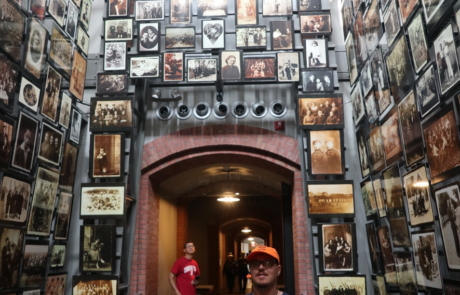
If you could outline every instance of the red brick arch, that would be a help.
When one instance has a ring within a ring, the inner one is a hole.
[[[300,157],[298,143],[296,139],[265,129],[249,126],[228,124],[226,125],[211,125],[195,127],[181,130],[156,139],[144,145],[142,161],[142,173],[138,198],[138,208],[132,266],[130,294],[135,295],[141,293],[157,295],[158,277],[158,219],[159,213],[158,196],[154,193],[158,182],[171,176],[178,171],[185,170],[198,166],[222,162],[223,156],[228,163],[245,163],[272,170],[284,175],[290,175],[293,183],[292,210],[293,226],[295,286],[296,294],[314,294],[313,267],[306,223],[306,207],[304,197],[300,167]]]

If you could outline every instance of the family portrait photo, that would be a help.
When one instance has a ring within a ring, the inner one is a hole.
[[[38,159],[43,160],[44,162],[52,164],[58,166],[60,162],[61,153],[63,141],[63,133],[57,129],[46,123],[42,123],[42,129],[39,148]]]
[[[97,216],[103,219],[114,218],[122,218],[124,213],[125,187],[123,183],[112,183],[109,185],[99,185],[91,183],[82,184],[81,193],[81,200],[80,217],[86,219],[96,218]]]
[[[338,271],[353,271],[356,267],[356,255],[353,254],[357,251],[353,248],[356,247],[356,234],[355,225],[351,223],[341,223],[337,224],[320,224],[319,227],[321,242],[323,246],[319,251],[322,252],[320,266],[322,261],[322,270],[331,272]]]
[[[113,99],[109,98],[92,98],[90,108],[90,129],[92,132],[103,131],[118,131],[129,130],[132,126],[132,100],[128,97],[114,97]]]
[[[104,59],[104,71],[117,71],[126,69],[126,60],[127,46],[126,42],[105,42]]]
[[[331,34],[332,30],[331,25],[331,17],[330,13],[314,12],[310,12],[306,13],[300,14],[300,18],[301,34],[308,35],[324,35]]]
[[[298,103],[299,107],[299,121],[302,129],[319,129],[322,127],[329,129],[333,126],[333,128],[337,128],[343,126],[344,122],[343,99],[340,94],[333,94],[327,95],[312,94],[308,95],[299,95]]]
[[[128,74],[124,71],[119,73],[97,73],[97,85],[96,87],[98,95],[103,95],[105,94],[110,95],[123,94],[128,92],[129,80]]]
[[[54,235],[54,240],[67,240],[70,223],[70,218],[72,206],[73,196],[72,194],[64,192],[60,192],[59,199],[57,207],[57,212],[55,224]],[[60,252],[59,257],[65,258],[65,250],[64,255]],[[64,263],[64,259],[62,259],[58,262]]]
[[[244,60],[245,72],[244,70],[245,79],[265,79],[276,80],[275,57],[269,57],[262,58],[245,57]]]
[[[21,50],[21,46],[23,42],[23,35],[25,27],[26,22],[26,17],[13,2],[7,1],[2,1],[0,4],[0,10],[9,12],[8,14],[4,14],[4,17],[0,21],[0,33],[2,37],[3,42],[0,42],[0,48],[2,49],[16,61],[18,61],[20,57]]]
[[[333,70],[329,68],[323,69],[301,69],[302,81],[302,92],[334,92],[334,81]]]

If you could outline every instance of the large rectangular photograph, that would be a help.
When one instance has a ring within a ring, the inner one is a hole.
[[[43,72],[47,54],[46,53],[47,47],[48,33],[46,29],[40,22],[33,18],[29,20],[29,26],[27,34],[27,41],[25,49],[24,61],[23,65],[25,69],[29,71],[35,78],[40,79]]]
[[[68,236],[68,233],[70,225],[70,220],[72,207],[73,195],[69,193],[64,192],[60,192],[55,223],[54,236],[54,240],[67,240]]]
[[[24,230],[21,229],[11,228],[0,226],[0,248],[6,252],[11,254],[11,256],[5,255],[0,255],[0,264],[2,267],[2,280],[0,280],[0,291],[14,288],[18,287],[18,279],[21,259],[23,256]],[[10,252],[14,250],[14,253]]]
[[[9,166],[11,158],[13,145],[12,146],[13,141],[14,129],[15,125],[15,121],[7,117],[0,116],[0,166],[7,167]]]
[[[397,284],[397,280],[396,271],[395,261],[391,244],[390,232],[389,231],[388,226],[382,226],[377,228],[377,234],[379,241],[380,248],[383,261],[385,277],[387,283],[392,284]]]
[[[29,204],[31,189],[31,183],[12,177],[5,175],[4,174],[1,182],[0,215],[0,222],[10,223],[22,226],[25,225]]]
[[[37,120],[20,111],[19,117],[18,126],[16,130],[15,141],[12,163],[12,167],[22,170],[28,173],[31,172],[33,163],[35,158],[36,139],[38,134],[38,120]]]
[[[352,33],[349,38],[352,36],[353,38],[353,44],[356,56],[356,64],[358,71],[362,68],[369,55],[366,43],[366,38],[364,28],[363,18],[363,14],[362,10],[359,10],[356,15]]]
[[[164,0],[143,0],[135,2],[135,21],[147,21],[164,20]]]
[[[159,56],[145,56],[141,57],[130,57],[130,78],[154,78],[159,77],[160,67],[160,60]]]
[[[326,95],[314,94],[298,96],[299,115],[300,129],[325,129],[344,128],[344,122],[343,99],[342,94],[330,94]]]
[[[132,110],[132,97],[114,97],[112,98],[92,98],[90,108],[90,131],[93,132],[116,131],[127,131],[131,130],[133,117]]]
[[[173,24],[186,24],[191,23],[192,17],[191,0],[171,0],[170,3],[170,23]]]
[[[125,139],[124,134],[91,134],[91,154],[90,159],[92,159],[90,163],[90,176],[94,178],[119,178],[123,176],[124,172],[124,164],[125,156],[124,143]]]
[[[133,18],[118,18],[116,19],[104,19],[104,32],[105,30],[104,39],[106,41],[129,41],[133,39]]]
[[[308,213],[309,217],[341,217],[345,218],[350,217],[354,217],[355,212],[354,207],[353,181],[312,181],[307,183],[307,191]]]
[[[64,140],[63,133],[57,129],[46,123],[42,123],[42,129],[39,149],[38,158],[46,163],[49,163],[54,165],[59,166],[61,155],[62,149],[62,145]]]
[[[394,252],[395,264],[396,267],[397,281],[402,294],[417,294],[417,287],[415,277],[413,264],[412,253],[408,251]]]
[[[324,68],[320,69],[316,68],[311,68],[307,69],[301,69],[302,85],[302,92],[313,92],[317,93],[322,92],[334,92],[335,88],[334,83],[334,78],[333,69],[329,68]]]
[[[195,48],[195,29],[194,25],[189,27],[169,27],[165,28],[165,49],[190,49]]]
[[[2,42],[0,42],[0,48],[2,49],[16,61],[19,61],[21,50],[21,46],[23,42],[23,38],[22,37],[24,33],[26,17],[17,7],[13,2],[9,1],[1,1],[0,6],[0,11],[9,11],[8,16],[0,19],[0,30],[2,38]]]
[[[328,59],[329,52],[328,49],[328,44],[327,39],[319,38],[314,39],[304,39],[304,49],[305,57],[304,55],[305,64],[306,68],[325,68],[329,66]]]
[[[340,272],[355,271],[357,267],[356,242],[356,231],[355,224],[351,223],[340,223],[338,224],[320,224],[318,229],[319,233],[319,242],[324,247],[319,247],[320,263],[320,271],[325,272]]]
[[[50,43],[49,58],[57,68],[63,71],[63,73],[70,77],[72,64],[73,47],[72,43],[69,38],[57,25],[53,24]]]
[[[41,114],[45,117],[52,121],[53,123],[56,122],[58,110],[62,77],[52,66],[48,66],[48,71],[45,85],[45,89],[42,101],[41,108]]]
[[[411,171],[403,176],[404,184],[409,212],[411,224],[413,226],[420,224],[433,222],[434,219],[431,204],[431,195],[425,165]]]
[[[67,1],[61,0],[50,0],[47,8],[47,12],[51,15],[55,22],[61,27],[64,25],[64,18],[65,12],[67,9]]]
[[[244,57],[244,79],[247,80],[276,80],[275,57]]]
[[[309,153],[308,154],[308,171],[310,175],[329,175],[331,174],[340,175],[344,174],[345,168],[344,169],[343,144],[343,134],[342,130],[324,130],[318,131],[314,130],[310,130],[308,136],[309,139],[308,144]]]
[[[412,20],[407,28],[410,46],[411,46],[412,52],[411,56],[414,63],[415,72],[419,73],[422,69],[427,63],[430,58],[428,50],[427,40],[425,32],[425,26],[423,22],[423,17],[420,11]]]
[[[85,58],[77,51],[75,51],[73,56],[73,60],[72,73],[70,79],[69,92],[75,96],[79,101],[83,101],[83,98],[85,82],[87,66],[87,62]]]
[[[72,191],[75,178],[76,161],[77,159],[78,148],[74,146],[68,142],[66,142],[62,158],[60,182],[59,188],[63,191],[71,192]]]
[[[422,117],[424,117],[440,103],[440,98],[438,89],[438,85],[435,70],[434,64],[431,64],[425,72],[421,74],[419,78],[416,83],[415,88],[416,96],[418,104]]]
[[[41,287],[45,287],[47,264],[48,266],[48,257],[49,247],[48,242],[44,241],[33,241],[27,240],[24,249],[24,255],[22,264],[22,268],[20,278],[20,287]]]
[[[417,283],[419,287],[426,287],[438,289],[442,289],[442,282],[440,266],[439,267],[438,253],[436,243],[435,230],[430,230],[412,234],[412,240],[414,256],[415,268]]]
[[[433,44],[434,49],[436,58],[436,62],[438,67],[438,76],[440,81],[441,87],[441,92],[444,96],[452,87],[457,84],[460,79],[459,65],[454,37],[452,23],[449,23],[434,41]]]
[[[80,228],[80,272],[115,272],[115,250],[116,246],[115,225],[82,225]]]
[[[115,219],[123,218],[124,213],[125,195],[125,184],[123,183],[97,184],[91,183],[83,183],[81,189],[81,196],[80,219]]]
[[[287,21],[270,21],[270,27],[272,36],[271,41],[271,50],[290,50],[294,49],[294,36],[293,34],[294,30],[294,26],[293,21],[285,20]]]

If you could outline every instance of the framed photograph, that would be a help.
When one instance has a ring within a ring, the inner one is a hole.
[[[364,291],[360,290],[366,290],[366,275],[318,275],[319,283],[318,287],[319,291],[319,294],[327,294],[331,292],[341,292],[337,290],[344,290],[346,289],[352,292],[357,294]]]
[[[214,58],[187,58],[187,82],[203,82],[216,81],[217,79],[218,57]]]
[[[267,46],[266,39],[266,28],[265,24],[260,26],[237,26],[235,30],[236,40],[236,49],[258,49],[265,50]]]
[[[66,286],[67,280],[67,274],[68,273],[65,272],[61,273],[50,273],[48,276],[46,281],[45,294],[65,295]]]
[[[460,281],[454,280],[443,279],[444,285],[444,291],[446,295],[454,295],[458,292],[460,291]]]
[[[12,163],[12,167],[13,167],[26,172],[29,173],[31,172],[33,163],[35,156],[36,139],[38,134],[38,120],[20,111],[19,115],[18,128],[16,129],[15,142]]]
[[[235,14],[236,25],[254,25],[258,24],[258,1],[256,0],[235,0],[235,4],[236,16]]]
[[[407,220],[406,215],[402,217],[395,218],[391,218],[389,219],[390,229],[394,248],[395,247],[406,247],[408,248],[412,246],[409,233]]]
[[[170,3],[170,23],[173,24],[184,24],[191,23],[192,18],[191,3],[193,1],[187,0],[171,0]]]
[[[422,70],[427,63],[430,58],[428,50],[426,34],[425,33],[425,25],[423,22],[423,17],[420,11],[412,20],[407,28],[409,40],[410,45],[412,50],[412,54],[411,54],[414,65],[414,70],[418,73]]]
[[[348,63],[349,76],[350,80],[350,84],[353,85],[356,81],[358,77],[358,73],[357,60],[355,50],[354,39],[353,34],[350,34],[347,39],[345,43],[346,54]]]
[[[459,65],[453,33],[452,23],[449,23],[434,41],[433,45],[435,53],[438,70],[438,75],[441,86],[441,94],[443,95],[447,93],[460,79]]]
[[[61,191],[59,197],[57,208],[57,212],[54,233],[54,240],[67,240],[70,223],[71,212],[72,208],[73,196],[72,194]],[[63,247],[58,247],[58,251],[56,251],[61,259],[55,262],[60,268],[59,264],[64,264],[65,254],[65,247],[64,250],[64,254],[59,251]],[[52,264],[53,266],[53,259]]]
[[[382,172],[383,184],[383,188],[385,193],[386,201],[386,205],[388,212],[388,218],[397,218],[405,215],[405,207],[403,199],[402,186],[398,164],[396,163]]]
[[[225,21],[222,19],[214,19],[212,20],[202,20],[202,37],[201,35],[202,43],[202,49],[225,49]]]
[[[115,272],[116,259],[115,255],[116,247],[116,242],[115,225],[82,225],[80,228],[80,266],[79,268],[80,272]],[[116,289],[115,292],[110,294],[116,294]]]
[[[152,78],[159,77],[160,64],[160,60],[159,56],[152,56],[134,57],[134,56],[130,58],[130,78]]]
[[[308,134],[308,148],[310,152],[308,155],[308,173],[311,175],[343,175],[345,172],[343,152],[343,130],[310,130]]]
[[[5,277],[11,278],[9,279],[0,280],[0,290],[4,290],[11,289],[18,287],[18,277],[20,265],[20,261],[23,256],[24,230],[20,229],[12,228],[1,226],[0,229],[0,246],[2,250],[6,250],[10,249],[14,250],[14,255],[10,258],[6,255],[0,255],[0,265],[8,265],[5,263],[10,263],[10,267],[4,267],[6,273],[1,273]],[[24,260],[23,263],[24,266]]]
[[[73,46],[71,41],[57,25],[53,24],[52,32],[51,37],[50,43],[49,58],[55,67],[61,70],[70,78],[71,72],[73,51]]]
[[[133,118],[132,109],[132,97],[115,97],[113,98],[92,98],[90,108],[90,125],[89,127],[91,132],[125,131],[131,131]]]
[[[110,4],[106,7],[108,8],[107,15],[109,17],[124,17],[128,16],[129,12],[128,13],[129,8],[129,4],[127,3],[131,0],[110,0]]]
[[[426,173],[426,169],[424,165],[420,167],[411,171],[403,176],[406,199],[408,205],[410,221],[412,226],[425,223],[430,223],[434,221],[433,213],[431,205],[431,192],[430,192],[428,179]]]
[[[148,22],[150,23],[138,23],[138,30],[139,34],[138,43],[138,52],[158,52],[160,48],[160,23]]]
[[[271,21],[270,26],[272,34],[271,43],[271,50],[290,50],[294,49],[293,20],[287,20],[285,21]],[[275,0],[278,1],[280,0]]]
[[[383,261],[384,270],[386,282],[390,284],[397,284],[396,270],[395,261],[391,244],[390,240],[391,240],[389,231],[388,226],[377,227],[377,235],[381,252],[381,256]]]
[[[456,117],[454,112],[453,103],[450,103],[427,120],[422,124],[426,148],[427,155],[430,171],[431,183],[434,184],[454,176],[458,174],[460,163],[460,142],[457,125]]]
[[[83,0],[72,0],[72,1],[79,9],[81,7],[82,1]]]
[[[62,77],[52,66],[48,66],[48,71],[45,85],[45,89],[42,101],[40,113],[46,118],[52,122],[56,122],[59,103],[59,97],[61,87]]]
[[[366,45],[368,51],[372,51],[376,49],[383,35],[383,30],[381,24],[380,13],[379,9],[378,0],[372,0],[370,5],[365,12],[363,16],[363,26]]]
[[[419,109],[423,118],[425,116],[440,103],[440,99],[438,90],[438,86],[436,76],[435,69],[432,63],[425,72],[420,76],[416,82],[415,87],[415,91]]]
[[[309,216],[322,218],[331,217],[341,217],[346,218],[355,216],[353,185],[353,181],[311,181],[307,183],[307,192],[308,212]]]
[[[400,30],[401,26],[399,19],[399,15],[397,6],[396,5],[396,0],[390,0],[390,4],[389,4],[388,8],[384,14],[384,24],[387,36],[388,46],[391,46],[393,43]]]
[[[102,275],[99,276],[95,275],[88,275],[84,276],[73,276],[72,287],[73,289],[72,294],[80,294],[84,292],[93,286],[93,285],[102,286],[106,289],[108,294],[118,294],[118,276]]]
[[[366,141],[367,142],[363,127],[360,127],[356,133],[357,142],[359,157],[361,170],[361,174],[363,178],[367,176],[370,172],[370,168],[369,161],[368,153],[366,145]]]
[[[342,19],[343,35],[343,39],[346,40],[349,32],[353,31],[353,14],[351,0],[345,0],[342,2],[341,11]],[[301,11],[303,10],[298,10]]]
[[[242,55],[242,51],[238,50],[224,50],[220,52],[220,71],[222,80],[239,80],[242,78],[241,71],[242,67],[241,65]],[[298,54],[297,57],[298,60]],[[291,77],[292,79],[292,74]]]
[[[352,107],[353,115],[354,122],[356,127],[362,120],[363,120],[366,114],[365,113],[365,108],[363,100],[363,97],[361,89],[361,84],[357,83],[353,88],[351,91],[350,95]]]
[[[195,35],[195,26],[190,26],[186,27],[165,27],[165,49],[191,49],[195,48],[195,42],[196,44]]]
[[[0,42],[0,48],[4,50],[14,61],[19,62],[20,55],[21,51],[21,46],[23,42],[23,36],[25,28],[26,21],[26,17],[21,11],[13,2],[9,1],[1,1],[0,6],[0,10],[4,11],[8,11],[9,17],[0,19],[0,27],[8,27],[8,30],[3,30],[2,35],[2,42]]]
[[[47,5],[47,10],[49,14],[60,27],[64,27],[64,17],[65,13],[67,10],[67,2],[63,0],[50,0],[48,6]]]
[[[385,280],[384,276],[375,275],[371,275],[374,292],[374,294],[386,294],[386,291]]]
[[[49,248],[48,241],[36,241],[26,240],[22,265],[22,269],[20,277],[20,287],[42,287],[45,285],[47,265],[48,265],[48,256]]]
[[[383,195],[383,191],[380,179],[381,178],[377,177],[372,180],[376,202],[378,215],[381,218],[386,216],[386,211],[384,199]]]
[[[105,47],[104,54],[104,71],[115,71],[126,70],[127,48],[126,42],[105,42],[104,47]]]
[[[0,107],[4,109],[5,111],[10,112],[13,110],[19,81],[20,68],[16,64],[11,61],[4,55],[0,53],[0,68],[3,74],[0,78],[0,85],[5,85],[0,93]]]
[[[371,70],[371,62],[369,61],[365,63],[365,64],[361,71],[360,79],[359,79],[361,84],[362,90],[364,95],[367,96],[368,93],[372,90],[373,84],[373,78]]]
[[[443,289],[442,286],[441,272],[439,264],[435,233],[434,229],[412,234],[412,239],[416,277],[418,286],[424,288],[426,287],[438,289]]]
[[[116,95],[125,94],[128,92],[129,80],[128,74],[124,71],[119,71],[121,72],[99,73],[97,75],[97,95]]]
[[[12,151],[13,146],[12,145],[14,129],[16,121],[7,117],[0,116],[0,148],[1,146],[0,153],[0,166],[8,168],[10,163]]]
[[[65,263],[66,251],[66,245],[54,244],[52,248],[51,255],[51,259],[50,268],[61,268],[63,267]],[[53,279],[53,284],[51,284],[50,280],[53,276],[50,274],[48,277],[46,289],[50,291],[55,289],[55,282]],[[65,288],[65,284],[64,286],[60,286]]]
[[[450,269],[456,270],[460,269],[460,235],[458,229],[456,214],[459,212],[460,202],[460,182],[454,182],[450,184],[439,188],[434,191],[439,217],[440,222],[442,220],[440,227],[442,233],[443,243],[445,249],[447,265]]]
[[[365,181],[361,182],[361,192],[366,216],[372,216],[377,214],[377,207],[374,190],[373,188],[373,184],[369,177]]]
[[[263,0],[262,3],[262,14],[264,17],[279,16],[291,16],[293,11],[292,4],[292,0]]]
[[[409,51],[404,34],[401,34],[395,42],[394,47],[391,49],[386,57],[386,63],[389,74],[391,91],[396,102],[403,98],[412,88],[415,83],[414,76],[410,60]]]
[[[362,68],[369,55],[366,42],[366,37],[364,29],[363,17],[363,13],[360,9],[356,15],[352,33],[353,38],[354,42],[356,58],[356,63],[358,71]]]
[[[142,21],[149,21],[164,20],[164,0],[142,0],[138,1],[135,1],[135,19],[137,22]]]
[[[319,247],[319,268],[321,272],[339,272],[356,271],[357,267],[356,234],[355,224],[351,223],[337,223],[335,224],[318,224],[319,242],[324,246]],[[352,195],[352,189],[350,192]]]
[[[43,72],[47,54],[46,53],[47,47],[48,33],[46,29],[40,22],[33,18],[29,20],[29,24],[26,36],[27,36],[27,42],[25,48],[25,52],[23,66],[26,70],[32,74],[35,78],[40,79]]]
[[[42,167],[38,167],[35,183],[30,216],[28,220],[27,235],[44,236],[48,237],[50,234],[56,196],[58,187],[59,173]]]
[[[228,5],[227,0],[217,0],[219,1],[211,0],[198,0],[197,7],[197,14],[198,18],[220,17],[224,17],[227,16],[228,12]]]
[[[378,106],[380,113],[386,112],[386,109],[393,104],[393,100],[390,93],[390,87],[387,74],[382,55],[382,50],[380,47],[375,50],[373,55],[371,57],[371,68],[373,88],[374,93]]]
[[[70,113],[72,104],[72,100],[69,95],[65,92],[62,92],[61,103],[59,117],[59,125],[67,129],[69,127],[70,117]]]
[[[407,22],[412,14],[416,12],[419,5],[419,0],[397,0],[399,1],[399,5],[401,17],[401,21],[403,25]]]
[[[92,6],[92,1],[90,0],[83,0],[81,6],[81,12],[79,20],[80,20],[80,24],[87,30],[89,29],[89,22],[91,18]],[[117,1],[121,2],[120,0]],[[129,0],[125,0],[127,1]]]
[[[381,268],[381,263],[379,250],[377,242],[376,230],[374,221],[370,221],[372,222],[366,223],[366,233],[370,258],[371,263],[372,273],[381,273],[382,269]]]
[[[295,82],[300,80],[299,75],[300,77],[300,65],[299,54],[296,52],[281,52],[277,54],[277,74],[279,82]],[[331,84],[332,86],[332,81]]]
[[[38,0],[30,0],[29,3],[29,8],[32,14],[38,18],[39,20],[44,21],[45,17],[46,3],[46,1]]]
[[[395,106],[386,116],[382,121],[381,128],[383,145],[385,154],[386,166],[390,166],[394,162],[401,158],[403,154],[403,150],[400,138],[399,131],[399,118],[397,110]]]
[[[70,192],[72,191],[75,178],[76,160],[77,160],[78,148],[74,146],[67,142],[66,141],[62,158],[62,164],[60,178],[59,187],[61,191],[65,191]],[[56,231],[55,234],[56,237]]]
[[[67,9],[66,20],[65,31],[72,40],[74,40],[77,29],[78,17],[79,12],[76,6],[70,1],[69,0]]]
[[[245,80],[272,80],[276,81],[275,57],[270,57],[267,56],[263,57],[244,57],[244,64],[245,68],[244,75]]]
[[[163,81],[167,82],[172,81],[183,81],[184,65],[184,56],[183,52],[167,53],[166,51],[163,55]]]
[[[376,101],[374,92],[370,91],[365,97],[364,95],[364,104],[366,108],[368,123],[373,123],[377,121],[380,115],[378,105]]]
[[[314,92],[316,93],[321,92],[334,92],[334,86],[333,69],[329,68],[319,69],[310,68],[312,69],[301,69],[302,81],[302,92]]]
[[[370,162],[372,171],[378,171],[382,170],[385,166],[385,162],[384,145],[382,137],[381,126],[376,126],[371,129],[369,134],[368,143],[370,158]]]
[[[412,253],[408,251],[399,251],[394,253],[395,265],[396,269],[397,279],[400,290],[403,294],[417,294],[417,289],[413,264]]]
[[[37,112],[38,108],[38,104],[41,94],[41,89],[38,87],[24,76],[22,76],[18,101],[31,110],[35,112]]]
[[[326,68],[329,66],[328,55],[329,55],[327,39],[319,38],[313,39],[304,39],[304,52],[305,68]]]
[[[41,294],[41,290],[39,289],[35,289],[37,290],[33,290],[23,291],[22,294],[25,295],[39,295]]]
[[[54,165],[59,166],[61,153],[62,151],[62,146],[64,134],[57,129],[44,122],[43,121],[42,127],[40,143],[39,149],[38,158],[46,163],[49,163]]]
[[[420,0],[423,6],[426,23],[429,23],[435,14],[442,4],[446,1],[442,0],[435,1],[425,0]]]
[[[106,41],[131,41],[133,38],[133,18],[118,18],[116,19],[104,19],[104,32],[105,30],[104,39]]]
[[[331,20],[331,16],[330,12],[314,11],[316,12],[306,12],[299,15],[300,21],[301,34],[306,36],[327,35],[332,34]]]
[[[84,90],[86,73],[87,67],[87,62],[85,58],[77,51],[75,51],[73,57],[73,61],[72,72],[70,80],[69,92],[76,97],[79,101],[83,101]]]
[[[80,219],[120,219],[124,217],[125,183],[109,183],[105,184],[83,183],[81,189],[81,198]]]
[[[344,120],[343,99],[342,94],[331,94],[327,95],[313,94],[308,95],[298,95],[299,116],[300,126],[301,129],[329,129],[344,128]]]
[[[90,40],[89,36],[84,29],[83,30],[81,26],[78,26],[78,30],[76,43],[77,45],[84,54],[86,56],[88,56],[88,53]]]
[[[81,128],[82,115],[77,110],[73,109],[72,114],[72,118],[70,130],[69,140],[72,142],[73,142],[78,145],[80,136]]]
[[[1,190],[4,197],[4,205],[0,211],[0,222],[5,223],[10,223],[15,225],[24,226],[26,221],[31,190],[31,185],[30,181],[26,181],[10,176],[4,174],[2,178],[1,185]]]
[[[118,178],[123,176],[124,170],[124,143],[125,139],[124,134],[91,134],[91,158],[93,159],[90,163],[90,176],[94,178]]]

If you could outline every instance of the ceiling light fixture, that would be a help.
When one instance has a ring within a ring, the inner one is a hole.
[[[244,233],[248,233],[252,231],[252,230],[247,227],[244,227],[241,231]]]
[[[227,197],[222,197],[217,199],[217,201],[224,202],[235,202],[240,201],[240,199],[235,197],[225,196]]]
[[[255,239],[253,237],[249,237],[248,240],[249,241],[253,241]]]
[[[239,195],[239,192],[236,192],[235,195]]]

